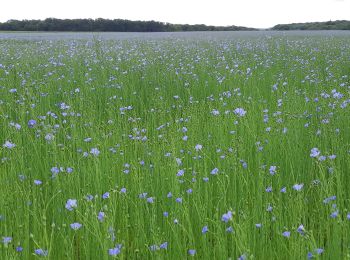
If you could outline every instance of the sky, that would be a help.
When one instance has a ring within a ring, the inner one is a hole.
[[[350,20],[350,0],[214,0],[122,0],[10,0],[1,0],[0,17],[0,22],[4,22],[11,19],[23,20],[24,19],[43,19],[51,17],[64,19],[83,18],[130,19],[128,20],[153,20],[163,22],[186,24],[201,24],[221,26],[233,25],[260,28],[268,28],[277,24],[299,22],[307,22],[337,20]]]

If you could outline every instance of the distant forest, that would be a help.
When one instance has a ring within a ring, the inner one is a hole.
[[[100,19],[61,19],[49,18],[44,20],[10,20],[0,24],[0,30],[5,31],[73,31],[85,32],[89,31],[110,32],[161,32],[184,31],[230,31],[253,30],[257,29],[237,26],[209,26],[202,24],[195,25],[181,24],[173,24],[154,21],[134,21],[118,19],[111,20],[99,18]]]
[[[257,30],[259,29],[239,26],[210,26],[202,24],[191,25],[187,24],[175,24],[152,21],[135,21],[119,19],[109,20],[111,19],[63,19],[49,18],[44,20],[10,20],[0,24],[0,31],[57,31],[88,32],[90,31],[97,32],[163,32],[186,31],[250,31]],[[306,23],[280,24],[266,30],[350,30],[350,21],[341,20],[341,21],[318,22]]]
[[[283,24],[279,24],[273,27],[272,30],[350,30],[350,21],[343,20],[340,20],[336,21],[319,22],[301,23]]]

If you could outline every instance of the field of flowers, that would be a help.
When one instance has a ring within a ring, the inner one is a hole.
[[[207,33],[195,36],[172,34],[142,37],[67,39],[22,39],[0,39],[0,259],[111,259],[305,259],[309,258],[350,259],[350,34],[325,34],[223,34]]]

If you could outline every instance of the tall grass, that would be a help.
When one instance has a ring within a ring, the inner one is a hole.
[[[34,259],[40,257],[55,259],[183,259],[194,257],[200,259],[300,259],[315,257],[329,259],[344,259],[350,256],[350,173],[349,91],[350,87],[350,37],[276,35],[272,37],[229,37],[207,38],[163,38],[151,39],[44,41],[0,40],[0,185],[0,259]]]

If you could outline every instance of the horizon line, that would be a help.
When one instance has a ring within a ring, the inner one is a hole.
[[[287,25],[298,24],[319,23],[334,22],[341,21],[345,21],[350,22],[350,20],[344,20],[340,19],[334,20],[331,19],[326,21],[313,21],[301,22],[281,23],[277,23],[270,27],[253,27],[242,25],[233,25],[235,24],[227,25],[214,25],[202,23],[176,23],[166,22],[154,20],[135,20],[120,18],[105,18],[101,17],[93,18],[61,18],[51,17],[47,17],[43,19],[29,19],[25,18],[19,19],[9,19],[5,21],[0,21],[0,23],[6,23],[12,21],[34,21],[32,20],[40,21],[44,21],[48,19],[67,20],[93,20],[95,21],[100,19],[105,20],[121,20],[133,22],[155,22],[164,24],[177,25],[188,25],[193,26],[198,25],[202,25],[210,27],[229,27],[233,26],[238,27],[244,27],[248,29],[255,29],[259,30],[270,29],[278,25]]]

